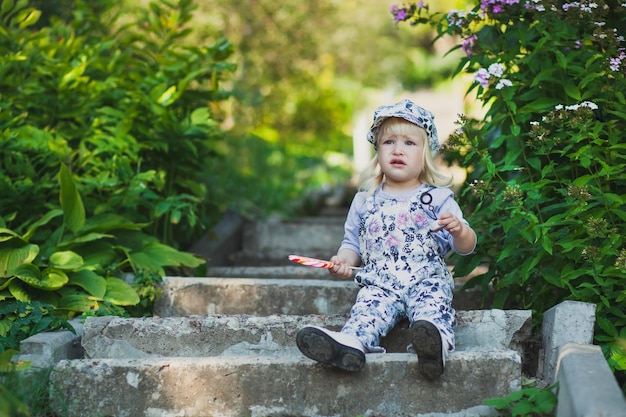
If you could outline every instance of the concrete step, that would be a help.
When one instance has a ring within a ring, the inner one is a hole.
[[[298,330],[307,324],[321,326],[338,331],[346,321],[346,317],[335,315],[330,316],[310,315],[301,316],[277,315],[262,317],[243,315],[209,315],[204,316],[152,318],[88,317],[84,324],[82,341],[85,357],[93,359],[112,358],[184,357],[227,356],[282,356],[286,355],[301,356],[295,345],[295,336]],[[512,349],[523,355],[523,344],[531,335],[531,312],[527,310],[477,310],[457,312],[457,325],[455,329],[457,351],[499,351]],[[381,343],[390,353],[405,353],[410,340],[407,321],[395,327],[386,337],[382,338]]]
[[[64,411],[63,415],[87,417],[104,416],[163,417],[168,416],[223,417],[278,416],[357,416],[369,412],[394,417],[415,416],[421,413],[452,413],[480,406],[485,398],[502,397],[521,388],[521,367],[519,354],[511,350],[498,351],[471,351],[455,352],[449,356],[443,376],[435,381],[425,380],[418,372],[416,355],[404,353],[368,354],[366,367],[358,373],[350,373],[320,365],[302,356],[285,355],[277,357],[261,356],[177,357],[131,359],[88,359],[58,362],[51,375],[52,392],[59,393],[52,397],[54,410]]]
[[[281,279],[317,279],[341,281],[346,281],[336,278],[330,274],[327,269],[308,267],[302,265],[298,265],[284,258],[281,265],[251,266],[246,266],[242,265],[236,266],[210,266],[206,268],[206,277],[227,278],[258,278]]]
[[[326,216],[322,217],[304,217],[286,221],[275,219],[251,222],[244,227],[242,233],[241,250],[231,256],[231,262],[236,265],[270,265],[283,263],[289,254],[296,254],[313,257],[328,259],[335,254],[343,238],[345,216]]]
[[[268,278],[197,278],[165,277],[162,283],[163,295],[154,305],[154,315],[162,317],[213,314],[246,314],[260,316],[279,314],[299,315],[314,314],[330,315],[339,314],[348,314],[359,289],[358,285],[352,281],[338,280],[287,278],[276,279]],[[482,308],[480,288],[476,288],[468,291],[460,291],[460,283],[454,293],[453,307],[459,310],[475,310]]]
[[[349,373],[321,365],[303,356],[295,347],[295,334],[303,325],[312,324],[338,330],[346,320],[345,316],[297,316],[277,315],[262,317],[242,315],[220,315],[156,318],[91,317],[84,322],[82,343],[85,359],[58,362],[51,375],[52,392],[57,392],[55,410],[64,409],[69,416],[107,415],[164,417],[177,415],[204,416],[356,416],[369,412],[387,416],[415,416],[424,413],[456,413],[460,416],[490,415],[491,409],[481,410],[483,399],[504,396],[521,387],[522,364],[519,349],[530,333],[531,312],[522,310],[458,311],[457,350],[448,357],[445,374],[437,381],[427,381],[417,372],[417,355],[405,353],[409,338],[407,323],[402,323],[380,342],[389,352],[385,354],[368,354],[366,367],[359,373]]]
[[[263,278],[282,279],[286,278],[335,280],[346,281],[335,277],[329,273],[327,269],[308,267],[296,264],[284,258],[281,263],[276,265],[254,266],[247,266],[243,265],[233,266],[211,266],[207,267],[205,276],[209,277],[232,278]],[[455,277],[455,281],[462,284],[475,275],[485,273],[487,269],[480,265],[473,273],[462,277]],[[448,265],[448,269],[453,272],[453,265]]]

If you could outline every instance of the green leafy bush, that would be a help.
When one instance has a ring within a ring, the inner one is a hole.
[[[165,267],[198,266],[205,261],[188,253],[182,252],[161,243],[154,237],[140,232],[145,225],[135,223],[117,214],[107,213],[91,216],[87,215],[73,178],[65,165],[61,165],[59,173],[60,193],[60,209],[52,209],[37,221],[25,225],[23,234],[19,234],[4,227],[4,221],[0,216],[0,301],[15,300],[25,303],[32,303],[31,310],[36,308],[36,302],[43,302],[55,308],[53,316],[67,318],[84,313],[126,315],[125,307],[138,305],[141,300],[136,290],[123,279],[124,272],[133,272],[140,281],[144,278],[147,272],[161,276],[165,274]],[[16,330],[24,326],[22,314],[3,310],[0,314],[0,335],[4,337],[17,331],[28,336],[33,334],[33,330],[44,331],[50,322],[41,315],[39,322],[29,323],[30,331]],[[154,299],[155,294],[144,289],[140,292],[147,308]],[[38,229],[45,226],[55,226],[53,233],[38,233]]]
[[[74,332],[74,328],[70,325],[68,321],[56,315],[54,307],[37,301],[25,302],[15,300],[10,301],[4,301],[0,306],[0,352],[11,349],[19,349],[19,343],[20,341],[43,331],[50,331],[64,328]]]
[[[16,347],[21,339],[42,330],[63,327],[64,320],[80,314],[146,315],[151,313],[151,305],[160,293],[156,285],[167,272],[182,273],[203,263],[202,259],[176,249],[200,234],[206,217],[217,216],[218,209],[206,197],[209,184],[205,161],[214,157],[223,135],[213,114],[214,105],[228,96],[218,85],[235,67],[226,61],[232,49],[224,38],[208,45],[183,46],[194,7],[192,1],[155,1],[136,15],[122,14],[113,0],[94,2],[73,1],[71,14],[66,11],[40,19],[42,14],[27,0],[4,0],[0,1],[0,287],[2,306],[0,329],[4,347]]]
[[[486,112],[481,120],[464,116],[457,131],[448,141],[448,158],[467,167],[471,184],[464,192],[463,203],[473,209],[469,217],[479,234],[478,254],[458,261],[457,268],[460,274],[467,273],[480,263],[488,263],[488,272],[470,281],[467,285],[494,285],[496,292],[494,307],[531,308],[538,324],[544,311],[563,300],[577,300],[597,305],[596,341],[602,346],[611,367],[623,373],[626,368],[626,353],[617,345],[618,338],[626,336],[626,204],[626,146],[623,142],[623,133],[626,129],[626,51],[622,34],[626,23],[626,5],[615,1],[569,2],[549,0],[517,1],[485,0],[468,12],[430,13],[427,6],[412,4],[392,8],[395,19],[413,24],[433,24],[440,37],[457,37],[464,53],[456,73],[471,73],[475,81],[469,88],[484,105]]]
[[[3,0],[0,10],[0,151],[3,167],[0,177],[0,207],[5,218],[14,227],[41,216],[56,197],[56,176],[61,162],[66,164],[74,176],[89,213],[116,213],[138,223],[146,223],[148,232],[167,244],[185,248],[202,233],[203,227],[219,214],[207,196],[211,181],[205,163],[216,155],[216,149],[223,135],[214,114],[215,105],[229,96],[218,85],[235,67],[226,61],[233,48],[225,38],[208,45],[185,46],[194,7],[192,0],[156,1],[138,11],[138,15],[120,14],[115,1],[75,2],[74,13],[48,17],[49,26],[34,27],[41,13],[24,0]]]
[[[502,398],[491,398],[484,401],[484,404],[492,406],[497,410],[507,411],[507,416],[516,417],[552,417],[557,404],[557,396],[554,392],[556,384],[542,389],[532,387],[513,392],[506,397]]]
[[[16,388],[17,376],[18,371],[26,369],[29,366],[23,363],[19,364],[12,363],[12,359],[18,352],[12,349],[0,351],[0,415],[4,416],[25,417],[32,415],[30,406],[26,403],[21,395],[23,391],[17,392]],[[35,392],[31,389],[28,393],[30,398],[40,397],[39,392]]]

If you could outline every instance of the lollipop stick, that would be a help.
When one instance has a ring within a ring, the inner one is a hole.
[[[330,261],[313,258],[296,255],[289,255],[288,259],[296,263],[304,265],[313,267],[329,269],[333,267],[333,262]],[[349,268],[353,270],[360,270],[363,268],[351,266]]]

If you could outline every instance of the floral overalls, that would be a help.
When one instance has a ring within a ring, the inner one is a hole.
[[[341,332],[356,336],[363,344],[368,352],[385,352],[379,345],[380,337],[384,336],[402,319],[407,317],[411,324],[417,320],[427,320],[435,324],[440,331],[444,345],[450,350],[454,349],[454,338],[455,312],[451,305],[453,294],[454,282],[428,224],[437,218],[438,212],[426,213],[421,201],[426,200],[421,196],[433,198],[430,194],[424,196],[431,188],[423,185],[417,193],[406,199],[377,199],[378,190],[365,201],[365,211],[359,227],[359,241],[364,269],[357,274],[354,280],[361,285],[356,301],[351,310],[350,317]]]

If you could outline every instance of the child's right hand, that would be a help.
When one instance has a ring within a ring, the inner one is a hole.
[[[335,276],[342,279],[350,279],[352,276],[352,269],[350,269],[351,264],[348,261],[341,257],[336,255],[329,260],[334,264],[329,270],[330,273]]]

